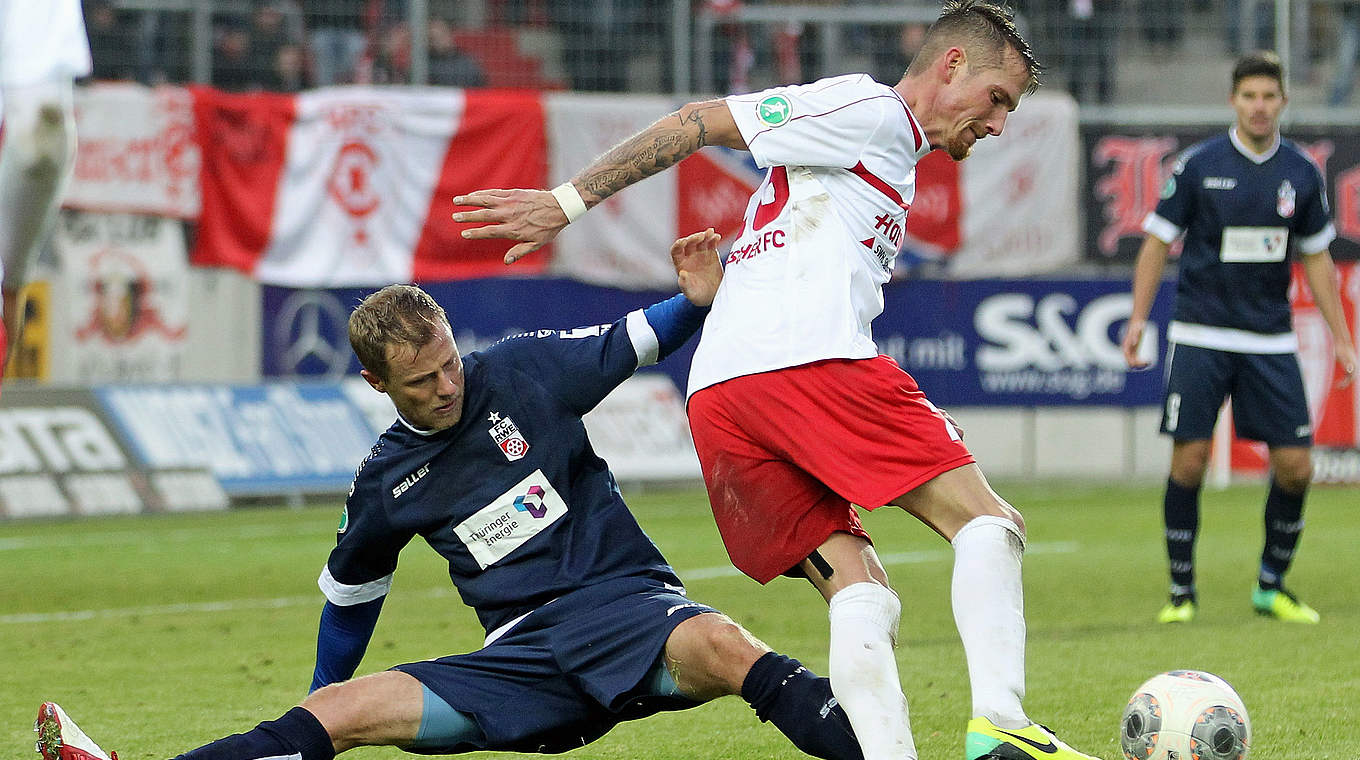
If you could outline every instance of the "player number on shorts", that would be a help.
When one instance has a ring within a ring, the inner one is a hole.
[[[1178,425],[1178,419],[1181,402],[1181,395],[1178,393],[1170,393],[1167,398],[1165,411],[1166,417],[1166,427],[1169,432],[1174,432]]]

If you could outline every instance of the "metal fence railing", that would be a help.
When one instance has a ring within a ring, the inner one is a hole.
[[[639,92],[728,92],[863,70],[894,82],[940,5],[930,0],[482,0],[84,0],[97,78],[209,83],[228,89],[295,90],[336,83],[400,83]],[[1303,107],[1352,108],[1360,42],[1360,0],[1012,0],[1042,61],[1049,65],[1048,86],[1068,89],[1090,110],[1222,103],[1233,58],[1246,48],[1273,47],[1290,62],[1291,102]]]

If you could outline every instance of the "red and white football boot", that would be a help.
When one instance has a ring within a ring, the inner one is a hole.
[[[37,734],[36,750],[44,760],[117,760],[117,753],[106,753],[85,734],[65,713],[57,704],[50,702],[41,704],[34,729]]]

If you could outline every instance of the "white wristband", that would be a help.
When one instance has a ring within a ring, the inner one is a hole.
[[[571,182],[566,182],[552,189],[552,194],[565,214],[569,223],[573,222],[588,211],[587,206],[579,193]]]

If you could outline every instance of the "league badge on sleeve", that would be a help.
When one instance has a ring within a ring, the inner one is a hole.
[[[782,95],[771,95],[760,101],[756,107],[756,114],[759,121],[763,124],[770,127],[778,127],[788,122],[791,116],[792,107],[788,98]]]
[[[511,418],[492,411],[488,419],[492,424],[489,433],[508,460],[512,462],[523,458],[529,449],[529,444]]]

